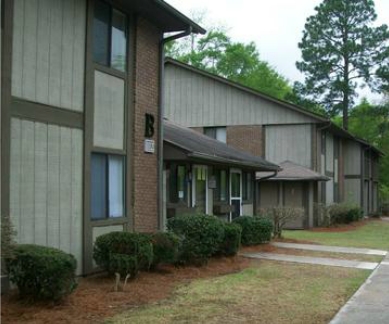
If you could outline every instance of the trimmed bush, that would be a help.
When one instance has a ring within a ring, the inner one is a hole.
[[[152,267],[156,267],[159,263],[174,263],[177,261],[179,252],[180,240],[178,236],[173,233],[169,232],[157,232],[152,235],[151,239],[153,247],[153,256]]]
[[[261,217],[241,216],[233,220],[233,224],[239,224],[242,228],[242,234],[241,241],[242,245],[253,245],[262,243],[270,241],[271,239],[273,229],[273,225],[271,220],[266,218]]]
[[[329,211],[330,221],[331,224],[347,224],[361,219],[363,215],[363,211],[360,207],[353,205],[343,203],[341,204],[334,204],[329,207]]]
[[[141,233],[119,232],[112,232],[107,234],[102,235],[97,238],[94,246],[93,257],[96,263],[102,268],[111,274],[118,273],[122,276],[129,274],[133,277],[135,277],[141,269],[149,269],[153,259],[153,250],[150,235]]]
[[[208,258],[215,254],[219,249],[224,237],[224,227],[221,220],[216,217],[203,214],[196,214],[194,215],[182,215],[169,219],[168,224],[168,228],[177,235],[182,238],[181,250],[179,254],[179,262],[182,263],[203,264],[207,262]]]
[[[72,292],[78,286],[75,279],[76,261],[73,255],[64,252],[58,249],[42,246],[30,244],[16,245],[12,257],[6,259],[6,264],[9,275],[10,281],[16,284],[22,297],[27,297],[38,300],[58,300]]]
[[[241,241],[242,227],[238,224],[228,223],[224,223],[224,238],[221,244],[220,245],[218,253],[225,256],[232,256],[237,254],[240,247]]]

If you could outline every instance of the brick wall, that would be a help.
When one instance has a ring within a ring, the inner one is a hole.
[[[263,156],[264,151],[262,147],[263,145],[263,133],[262,126],[254,125],[247,125],[243,126],[227,126],[227,144],[250,153],[257,156]]]
[[[202,127],[191,127],[191,129],[202,134],[204,133],[204,128]]]
[[[150,232],[158,229],[158,153],[159,125],[159,73],[160,69],[159,48],[159,44],[160,34],[159,30],[142,17],[137,20],[136,35],[135,62],[135,78],[134,133],[134,141],[133,170],[134,174],[133,181],[134,194],[133,199],[134,209],[134,230],[142,232]],[[153,115],[155,119],[153,140],[155,141],[155,154],[144,153],[145,112]]]

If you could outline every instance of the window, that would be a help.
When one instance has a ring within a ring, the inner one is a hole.
[[[228,198],[228,186],[227,175],[227,171],[225,170],[216,169],[214,174],[216,179],[216,188],[214,191],[214,197],[215,201],[224,202],[226,202]]]
[[[181,165],[171,164],[169,172],[169,201],[173,203],[182,202],[187,202],[187,184],[188,180],[187,175],[187,170],[185,166]]]
[[[224,143],[226,143],[226,127],[205,127],[204,130],[204,134],[209,137],[213,138]]]
[[[95,1],[94,18],[94,26],[93,51],[94,61],[100,64],[105,65],[124,72],[126,68],[126,57],[127,37],[126,33],[127,25],[127,20],[125,15],[119,11],[113,8],[108,4],[100,0]]]
[[[112,155],[93,153],[91,160],[91,220],[99,220],[109,218],[124,217],[124,157],[117,155]]]
[[[251,201],[252,199],[252,173],[248,172],[243,172],[242,179],[242,187],[243,185],[242,196],[243,200],[247,201]]]

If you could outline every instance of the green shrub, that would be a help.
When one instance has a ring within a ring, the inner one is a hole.
[[[261,217],[241,216],[233,220],[233,223],[238,224],[242,227],[242,234],[241,241],[242,245],[253,245],[262,243],[270,241],[273,229],[273,225],[271,220],[266,218]]]
[[[135,277],[141,269],[148,269],[152,263],[153,255],[153,247],[152,247],[150,235],[141,233],[119,232],[112,232],[99,236],[96,240],[93,252],[93,257],[96,263],[102,268],[111,274],[118,273],[122,276],[129,274],[133,277]]]
[[[224,237],[224,227],[222,221],[215,217],[203,214],[198,214],[194,215],[182,215],[169,219],[168,224],[168,229],[172,231],[177,235],[182,238],[181,250],[179,254],[179,262],[182,263],[203,264],[213,255],[217,252]]]
[[[179,252],[180,240],[178,236],[173,233],[169,232],[157,232],[152,235],[151,239],[153,247],[153,258],[152,267],[156,267],[159,263],[174,263],[177,261]]]
[[[77,286],[75,278],[76,260],[73,256],[58,249],[43,246],[28,244],[24,244],[15,246],[12,257],[6,259],[6,264],[9,275],[10,281],[16,284],[22,297],[27,297],[38,300],[58,300],[72,292]]]
[[[360,207],[353,205],[351,205],[346,203],[343,203],[339,204],[334,204],[328,207],[330,218],[330,223],[333,224],[347,224],[361,219],[363,215],[363,211]]]
[[[222,255],[228,256],[232,256],[237,254],[240,247],[241,241],[242,227],[238,224],[228,223],[224,223],[224,238],[221,244],[220,245],[218,253]]]

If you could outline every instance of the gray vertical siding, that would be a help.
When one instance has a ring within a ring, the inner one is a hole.
[[[351,203],[355,204],[360,205],[361,201],[361,180],[359,179],[345,179],[345,201]]]
[[[96,146],[107,148],[123,150],[124,146],[124,101],[125,95],[124,84],[124,80],[95,70],[95,89],[94,93],[95,97],[94,104],[94,127],[93,144]]]
[[[77,111],[83,111],[84,88],[85,37],[86,15],[86,0],[15,0],[14,13],[13,47],[12,64],[12,96],[40,103]]]
[[[254,95],[240,89],[222,83],[216,80],[170,64],[165,64],[165,117],[186,127],[207,126],[252,125],[269,124],[300,123],[307,123],[318,122],[315,119]]]
[[[344,144],[343,148],[344,160],[344,171],[345,175],[361,175],[361,146],[359,143],[352,141],[345,141]]]
[[[312,166],[312,135],[311,137],[312,126],[308,124],[309,125],[290,125],[270,126],[266,126],[265,130],[266,146],[265,155],[266,153],[266,159],[275,163],[279,163],[288,160],[306,167],[311,168]]]
[[[22,243],[31,243],[55,247],[73,254],[78,262],[78,273],[81,273],[82,243],[82,170],[83,134],[81,130],[13,118],[11,124],[11,163],[10,186],[10,203],[11,219],[17,232],[17,242]]]

